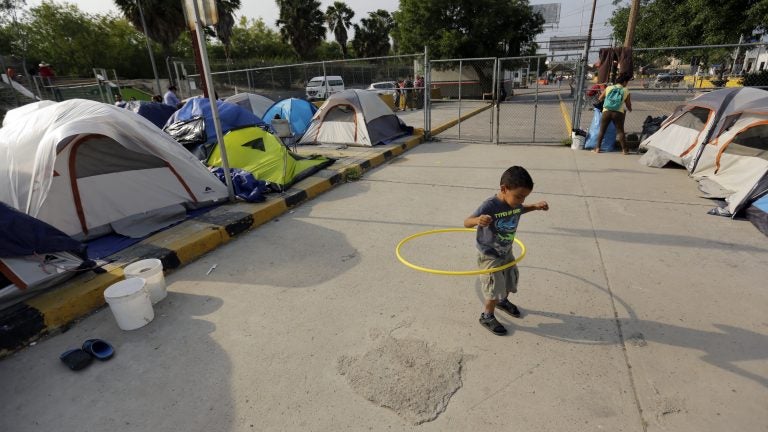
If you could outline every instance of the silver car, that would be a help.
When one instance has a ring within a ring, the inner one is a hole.
[[[374,91],[380,94],[388,94],[394,97],[396,88],[397,88],[397,83],[393,81],[385,81],[383,82],[376,82],[371,84],[366,90],[370,91]]]

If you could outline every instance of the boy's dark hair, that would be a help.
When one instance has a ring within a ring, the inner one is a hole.
[[[631,75],[627,73],[621,73],[617,79],[617,83],[622,84],[622,85],[628,83],[631,79]]]
[[[512,166],[505,171],[501,177],[500,184],[507,188],[512,189],[521,187],[532,190],[534,185],[532,178],[526,169],[520,166]]]

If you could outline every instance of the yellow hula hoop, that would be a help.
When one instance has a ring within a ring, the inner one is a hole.
[[[521,247],[521,254],[513,261],[498,267],[486,269],[466,271],[452,271],[433,269],[412,264],[403,257],[400,252],[401,247],[408,242],[416,238],[432,234],[450,232],[463,232],[467,231],[476,232],[475,228],[449,228],[447,229],[441,229],[425,231],[408,236],[399,242],[396,248],[396,255],[399,261],[408,267],[420,271],[434,274],[454,276],[464,276],[488,274],[498,272],[516,265],[526,256],[526,248],[522,241],[515,237],[514,241]]]

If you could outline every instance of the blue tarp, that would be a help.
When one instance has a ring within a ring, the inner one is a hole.
[[[80,255],[84,250],[82,244],[54,227],[48,224],[13,208],[4,203],[0,202],[0,250],[0,257],[16,257],[58,252],[72,252]]]
[[[125,108],[137,113],[143,117],[149,120],[159,128],[162,129],[168,120],[176,110],[176,108],[165,104],[155,102],[143,101],[131,101],[126,103]]]
[[[584,148],[586,150],[594,149],[596,145],[600,127],[601,115],[601,111],[595,107],[593,118],[589,129]],[[612,122],[606,130],[601,147],[601,151],[609,152],[614,150],[616,137],[616,130],[615,126]]]
[[[264,121],[271,126],[271,122],[278,114],[283,119],[288,120],[295,138],[298,139],[305,133],[315,113],[318,109],[315,105],[305,100],[296,98],[291,98],[279,101],[272,105],[264,114]]]
[[[174,125],[184,124],[196,119],[204,119],[204,131],[206,139],[206,143],[217,142],[216,133],[209,100],[201,97],[196,97],[188,100],[183,107],[174,113],[165,124],[164,130],[174,129]],[[236,129],[249,126],[265,126],[264,122],[251,112],[248,111],[235,104],[222,101],[217,101],[217,105],[223,133]]]

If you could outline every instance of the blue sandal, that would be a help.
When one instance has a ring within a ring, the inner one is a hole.
[[[99,360],[105,361],[113,357],[115,351],[113,347],[107,342],[103,340],[99,339],[89,339],[84,342],[82,346],[82,350]]]

